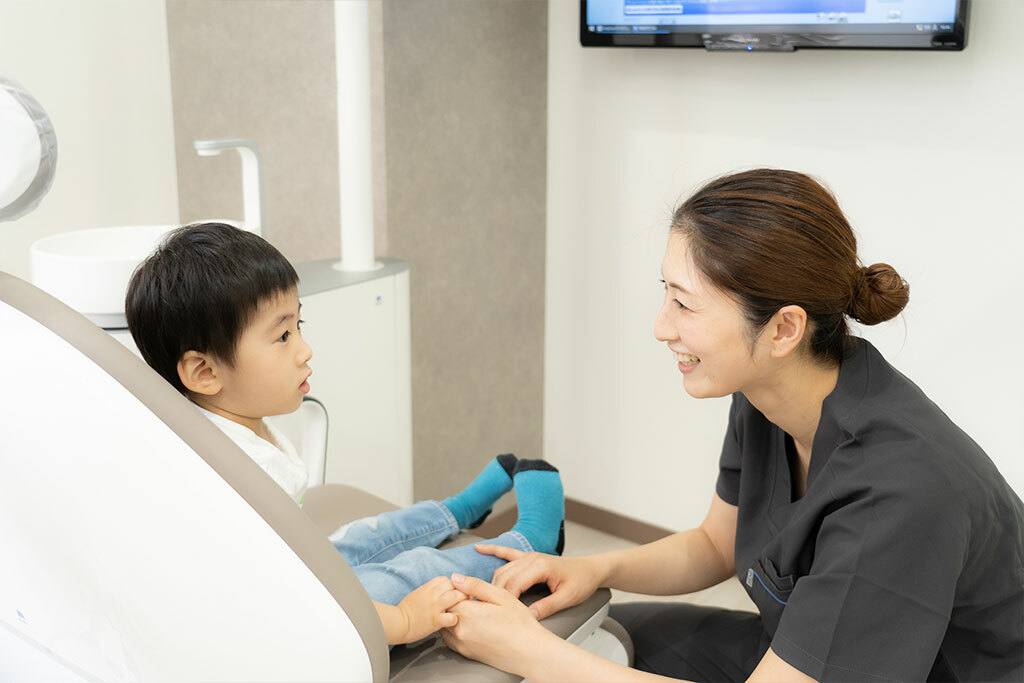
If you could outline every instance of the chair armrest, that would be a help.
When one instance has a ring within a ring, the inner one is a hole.
[[[433,635],[417,643],[395,647],[391,652],[390,683],[413,683],[421,681],[442,681],[454,683],[520,683],[522,678],[469,659],[447,648],[440,636]],[[600,626],[604,619],[610,599],[610,590],[602,588],[584,602],[542,620],[541,624],[560,637],[575,642],[582,640]],[[547,588],[535,587],[523,594],[522,599],[525,604],[530,604],[548,594]]]

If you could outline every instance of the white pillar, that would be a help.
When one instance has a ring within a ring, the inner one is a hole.
[[[374,259],[374,238],[371,129],[370,62],[368,0],[335,0],[336,62],[337,66],[338,98],[337,103],[339,156],[341,261],[333,267],[343,271],[369,271],[382,267]]]

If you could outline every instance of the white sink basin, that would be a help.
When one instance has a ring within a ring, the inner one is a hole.
[[[56,234],[37,241],[30,248],[31,278],[33,283],[89,318],[103,328],[125,328],[124,301],[128,282],[136,266],[153,251],[166,233],[179,226],[126,226],[92,229]]]

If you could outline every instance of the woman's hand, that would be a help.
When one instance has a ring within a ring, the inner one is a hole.
[[[537,620],[543,619],[557,612],[580,603],[590,597],[601,584],[600,564],[591,558],[568,558],[538,553],[527,553],[508,547],[485,544],[476,545],[477,551],[507,560],[507,564],[495,570],[491,584],[508,592],[517,599],[525,590],[538,583],[546,583],[552,594],[533,603],[529,609]]]
[[[539,624],[527,607],[509,592],[478,579],[455,574],[452,578],[454,586],[470,598],[455,605],[451,610],[457,617],[457,625],[442,630],[441,634],[448,647],[463,655],[503,670],[525,676],[530,666],[530,657],[540,654],[550,639],[562,642]]]
[[[458,620],[456,614],[446,611],[466,599],[466,595],[453,587],[452,581],[447,577],[441,576],[435,578],[411,592],[396,606],[401,618],[394,633],[388,633],[388,643],[393,644],[415,642],[442,628],[454,626]]]

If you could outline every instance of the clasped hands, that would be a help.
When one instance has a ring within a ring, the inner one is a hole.
[[[479,552],[504,559],[508,563],[496,569],[491,583],[456,574],[451,577],[437,577],[409,594],[398,606],[407,627],[401,642],[413,642],[439,630],[447,646],[463,655],[507,671],[515,671],[522,663],[522,653],[539,650],[544,640],[553,637],[538,621],[589,598],[599,586],[599,577],[585,558],[567,558],[538,553],[528,553],[502,546],[480,544],[475,547]],[[547,583],[551,594],[527,607],[518,598],[523,592],[538,583]]]
[[[465,656],[507,671],[518,671],[522,666],[523,652],[539,652],[545,640],[556,637],[539,624],[539,620],[586,600],[598,588],[599,578],[583,558],[566,558],[538,553],[528,553],[502,546],[480,544],[475,547],[479,552],[505,559],[507,563],[496,570],[491,583],[474,578],[455,575],[451,578],[453,590],[465,597],[445,609],[446,620],[455,622],[442,625],[441,634],[447,646]],[[546,583],[552,593],[528,607],[517,599],[526,590],[538,583]]]

